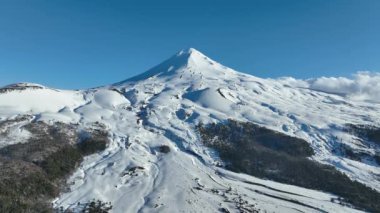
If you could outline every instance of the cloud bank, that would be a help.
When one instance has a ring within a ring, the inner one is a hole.
[[[375,72],[362,71],[355,74],[350,78],[342,77],[323,77],[312,79],[303,80],[291,78],[287,77],[278,79],[288,85],[294,87],[300,87],[307,88],[319,91],[341,95],[349,98],[353,100],[364,101],[380,102],[380,72]]]

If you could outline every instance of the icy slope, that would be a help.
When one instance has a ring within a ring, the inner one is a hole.
[[[35,120],[50,122],[59,121],[79,124],[85,126],[93,122],[103,122],[111,131],[112,144],[105,152],[88,157],[68,182],[72,191],[64,193],[54,201],[54,205],[75,208],[78,202],[85,202],[94,198],[112,202],[114,212],[150,212],[154,211],[173,212],[214,212],[223,208],[235,212],[239,210],[263,210],[279,212],[321,212],[347,212],[356,210],[331,202],[332,195],[316,191],[259,179],[246,175],[229,172],[215,166],[218,159],[214,152],[201,145],[195,127],[198,123],[220,122],[229,118],[257,123],[271,129],[304,139],[310,143],[316,153],[314,157],[316,161],[331,164],[351,177],[380,191],[379,166],[372,161],[364,162],[353,161],[331,153],[338,139],[356,149],[363,149],[368,152],[374,152],[377,147],[368,148],[360,146],[356,137],[340,130],[346,123],[379,125],[380,104],[353,101],[341,96],[287,85],[282,81],[263,79],[237,72],[210,59],[194,49],[188,49],[180,52],[161,64],[138,76],[112,85],[84,91],[65,91],[46,88],[26,88],[22,90],[5,90],[0,95],[0,120],[12,119],[19,114],[31,114]],[[158,151],[163,144],[172,150],[166,154]]]

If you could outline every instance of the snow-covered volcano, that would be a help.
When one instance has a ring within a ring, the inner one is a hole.
[[[112,202],[114,212],[215,212],[219,210],[236,212],[253,207],[257,210],[265,210],[269,212],[353,212],[357,210],[330,201],[337,196],[331,194],[256,178],[248,175],[233,173],[217,166],[219,159],[217,153],[201,144],[196,128],[199,123],[223,122],[229,119],[251,122],[279,132],[306,140],[314,150],[313,160],[334,166],[351,178],[380,191],[380,166],[371,160],[355,161],[333,152],[338,142],[365,153],[374,153],[379,149],[376,145],[364,148],[357,137],[343,130],[346,124],[358,124],[379,126],[380,104],[351,100],[343,96],[326,93],[306,88],[290,86],[280,80],[264,79],[237,72],[216,62],[194,49],[181,51],[163,63],[140,75],[115,84],[87,90],[77,91],[58,90],[41,86],[29,87],[25,84],[7,86],[0,90],[0,120],[7,120],[21,114],[33,115],[32,121],[75,123],[84,126],[94,122],[105,124],[110,131],[111,144],[104,152],[87,157],[80,167],[69,179],[70,191],[63,193],[53,201],[55,206],[71,207],[94,198]],[[171,152],[165,154],[157,150],[162,145],[170,147]],[[29,135],[14,133],[14,140],[21,140]],[[131,175],[122,175],[131,168],[140,168]],[[0,140],[0,147],[7,143]],[[203,190],[193,189],[201,186]]]

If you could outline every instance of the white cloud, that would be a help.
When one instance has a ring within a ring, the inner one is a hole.
[[[298,87],[307,88],[309,87],[309,83],[307,81],[300,79],[296,79],[292,77],[283,77],[278,79],[276,79],[280,81],[285,85],[287,85],[293,87]]]
[[[324,92],[342,94],[347,94],[352,93],[355,89],[355,82],[353,79],[349,79],[344,77],[320,77],[320,78],[308,80],[309,86],[310,89],[324,91]]]
[[[380,102],[380,73],[374,72],[361,71],[354,74],[351,78],[343,77],[320,77],[320,78],[304,80],[291,78],[280,78],[279,80],[288,85],[295,87],[303,87],[324,92],[338,94],[343,95],[354,100],[364,100],[369,101]]]

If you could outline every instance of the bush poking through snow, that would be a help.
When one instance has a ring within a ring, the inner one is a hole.
[[[109,212],[112,208],[111,202],[104,202],[100,200],[91,200],[93,201],[84,204],[83,209],[79,212],[84,213],[105,213]]]
[[[166,153],[165,154],[170,152],[171,151],[169,146],[165,145],[160,145],[162,146],[158,147],[158,151],[162,153]]]
[[[85,213],[108,213],[113,208],[111,202],[104,202],[100,200],[97,200],[93,199],[93,200],[86,203],[78,203],[77,206],[72,209],[65,209],[62,207],[55,209],[55,212],[58,213],[72,213],[76,212]]]
[[[86,203],[81,211],[83,213],[108,213],[112,208],[112,207],[111,203],[105,202],[99,200],[95,201],[95,200],[88,203]]]

